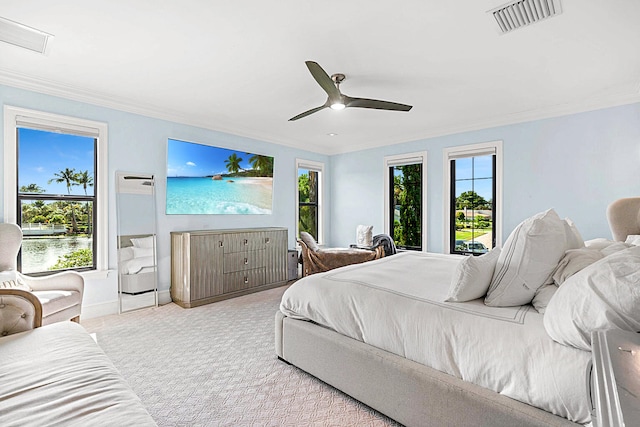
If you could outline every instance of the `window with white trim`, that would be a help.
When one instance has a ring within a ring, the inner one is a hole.
[[[445,247],[447,253],[478,255],[485,253],[500,244],[502,177],[502,141],[491,142],[448,148],[444,149],[445,173]]]
[[[296,203],[297,208],[296,213],[296,236],[299,237],[301,232],[306,232],[312,235],[319,243],[324,242],[323,229],[323,215],[322,215],[324,167],[323,163],[300,159],[296,159],[296,172],[297,180]]]
[[[18,259],[18,267],[22,272],[35,275],[46,274],[62,270],[91,271],[108,269],[107,208],[107,124],[9,106],[5,106],[4,113],[5,124],[4,135],[4,214],[5,222],[17,223],[23,229],[23,243]]]
[[[398,249],[406,250],[427,251],[427,211],[426,207],[427,197],[427,183],[426,176],[427,153],[423,152],[404,154],[384,157],[385,190],[385,233],[392,237]]]

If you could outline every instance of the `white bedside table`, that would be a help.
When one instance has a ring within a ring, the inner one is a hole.
[[[591,389],[593,402],[595,407],[593,416],[593,427],[623,427],[640,426],[640,334],[615,330],[597,331],[592,333],[592,357],[593,369]]]

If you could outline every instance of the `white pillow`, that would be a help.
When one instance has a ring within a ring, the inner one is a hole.
[[[546,309],[544,320],[545,329],[551,338],[562,344],[589,351],[591,347],[590,335],[592,331],[602,329],[617,329],[631,331],[640,331],[640,247],[634,247],[617,252],[598,261],[572,276],[560,287]]]
[[[133,257],[136,258],[149,257],[153,257],[153,248],[148,248],[144,247],[140,248],[136,247],[132,247]]]
[[[599,250],[585,247],[584,248],[568,250],[558,264],[552,275],[553,283],[558,286],[562,285],[569,277],[604,257],[603,253]]]
[[[537,290],[532,301],[532,304],[539,313],[544,314],[547,306],[558,289],[556,285],[552,284],[548,284],[543,286]]]
[[[125,248],[120,248],[118,252],[119,261],[121,262],[129,260],[134,258],[135,256],[133,251],[134,247],[123,247]]]
[[[356,232],[356,242],[357,246],[373,246],[373,237],[372,232],[373,226],[359,225],[358,224]]]
[[[585,246],[589,248],[601,250],[607,248],[607,247],[616,243],[615,241],[603,238],[594,238],[596,239],[592,239],[585,242]]]
[[[300,237],[301,239],[305,244],[308,248],[310,250],[314,252],[318,252],[319,251],[319,247],[316,241],[313,236],[306,232],[300,232]]]
[[[568,245],[568,238],[565,231],[565,223],[552,208],[525,220],[516,227],[506,241],[497,263],[485,302],[488,306],[514,306],[527,304],[531,302],[537,289],[543,285],[548,279],[567,249]]]
[[[135,274],[139,272],[146,267],[155,267],[155,261],[153,257],[143,257],[141,258],[134,258],[120,263],[119,268],[120,272],[124,274]]]
[[[485,296],[489,287],[500,252],[500,248],[495,248],[482,256],[467,256],[457,265],[452,277],[448,296],[445,301],[450,302],[463,302],[473,300]]]
[[[625,243],[637,246],[640,246],[640,235],[628,235],[626,241],[625,239]]]
[[[137,238],[130,238],[131,242],[134,247],[143,248],[153,248],[154,244],[154,236],[147,236],[149,237]]]
[[[567,236],[567,241],[568,249],[576,249],[584,247],[585,245],[584,241],[574,222],[568,218],[564,218],[565,225],[565,232]]]
[[[612,254],[629,248],[633,246],[633,245],[623,242],[615,242],[610,245],[606,246],[606,247],[601,249],[601,251],[604,256],[608,256]]]

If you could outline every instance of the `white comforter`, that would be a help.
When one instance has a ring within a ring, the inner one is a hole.
[[[285,315],[299,319],[308,319],[348,336],[569,419],[581,423],[590,422],[587,374],[591,353],[555,343],[547,334],[543,326],[543,316],[530,306],[499,308],[485,306],[482,299],[464,303],[444,303],[455,266],[463,258],[459,256],[409,252],[306,277],[294,284],[284,293],[280,308]]]
[[[37,329],[0,338],[0,426],[6,427],[43,426],[152,426],[156,425],[144,406],[106,355],[96,344],[81,325],[67,321],[44,326]]]

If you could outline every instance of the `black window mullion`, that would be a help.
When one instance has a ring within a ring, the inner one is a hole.
[[[456,253],[455,247],[456,237],[456,214],[457,210],[456,189],[456,162],[454,158],[450,162],[450,216],[449,220],[450,224],[450,253]]]

